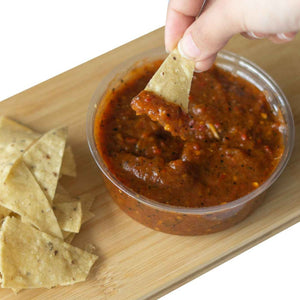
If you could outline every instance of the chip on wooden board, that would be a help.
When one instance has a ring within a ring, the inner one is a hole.
[[[74,233],[70,232],[64,239],[66,243],[72,244],[71,243],[76,235],[76,233]]]
[[[55,203],[53,206],[53,210],[57,219],[58,223],[60,227],[63,231],[78,233],[80,229],[82,222],[82,215],[81,202],[79,201],[72,201],[74,202],[69,202]]]
[[[74,155],[72,149],[70,145],[67,145],[65,148],[61,169],[61,174],[73,177],[76,177],[76,165]]]
[[[14,121],[3,116],[0,116],[0,182],[4,182],[8,175],[13,165],[17,160],[21,158],[26,149],[36,140],[39,138],[40,134],[39,134],[24,126]]]
[[[10,172],[14,164],[22,157],[22,153],[21,153],[15,148],[13,143],[11,143],[4,147],[5,148],[0,148],[0,183],[3,183],[6,179]]]
[[[13,167],[5,182],[0,185],[0,205],[18,214],[22,217],[22,221],[32,224],[41,230],[50,234],[62,238],[62,234],[55,215],[49,202],[36,180],[23,161],[19,160]]]
[[[25,224],[13,217],[7,217],[4,221],[1,229],[0,244],[0,265],[2,277],[2,288],[9,288],[17,289],[28,288],[50,288],[56,286],[62,286],[69,285],[86,280],[89,272],[98,257],[95,255],[66,243],[62,240],[49,235],[34,228],[30,224]]]
[[[11,210],[8,209],[0,205],[0,223],[1,221],[2,220],[11,213]]]
[[[19,150],[25,151],[27,147],[40,137],[39,133],[35,132],[29,128],[14,121],[6,117],[2,116],[0,116],[0,148],[9,144],[14,143],[16,148]]]
[[[167,57],[153,76],[145,88],[146,91],[152,92],[161,97],[168,102],[171,102],[175,104],[180,106],[184,112],[188,112],[189,96],[195,63],[181,56],[177,48],[175,48]]]
[[[51,204],[52,203],[55,193],[58,181],[64,153],[66,141],[67,133],[67,128],[58,128],[50,131],[45,134],[24,153],[23,158],[24,161],[42,188]]]
[[[79,200],[81,202],[82,214],[82,224],[84,224],[95,216],[90,210],[93,203],[95,199],[95,195],[92,193],[88,192],[86,193],[85,193],[75,197],[75,199]]]

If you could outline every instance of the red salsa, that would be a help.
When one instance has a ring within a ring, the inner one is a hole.
[[[102,114],[98,114],[95,123],[95,133],[97,146],[108,168],[122,183],[136,192],[156,201],[176,206],[187,207],[204,207],[227,203],[249,193],[266,181],[276,167],[283,153],[283,138],[280,128],[283,120],[273,112],[263,92],[250,83],[215,66],[207,72],[194,74],[190,93],[188,114],[184,113],[179,106],[169,103],[148,92],[141,92],[161,63],[161,60],[135,69],[130,78],[109,93],[109,101]]]

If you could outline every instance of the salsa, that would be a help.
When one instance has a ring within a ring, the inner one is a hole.
[[[181,207],[205,207],[227,203],[246,195],[261,185],[272,173],[280,160],[284,149],[282,133],[280,131],[282,124],[281,118],[273,112],[263,92],[247,81],[215,66],[208,71],[194,74],[190,93],[188,114],[182,111],[180,107],[165,101],[148,92],[141,92],[161,63],[161,60],[136,68],[129,78],[110,91],[108,103],[103,112],[97,115],[95,122],[95,136],[97,146],[109,170],[126,186],[138,193],[158,202]]]

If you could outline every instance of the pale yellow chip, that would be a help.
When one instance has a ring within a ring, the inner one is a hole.
[[[23,159],[26,164],[35,177],[37,181],[46,195],[51,204],[52,203],[55,193],[59,177],[65,146],[67,134],[67,128],[61,128],[59,129],[55,129],[50,131],[45,134],[24,153]]]
[[[24,126],[14,121],[2,116],[0,119],[0,182],[4,182],[8,175],[13,165],[16,161],[20,159],[24,152],[33,142],[39,138],[39,134]]]
[[[80,229],[82,222],[82,217],[81,202],[79,201],[72,201],[74,202],[55,203],[53,207],[54,212],[60,227],[63,231],[72,232],[78,233]]]
[[[54,237],[38,230],[27,224],[24,224],[15,218],[7,217],[2,225],[0,241],[0,262],[2,278],[2,288],[9,288],[17,289],[28,288],[49,288],[60,285],[63,286],[86,280],[89,272],[98,257],[97,256],[66,243],[62,240]]]
[[[31,145],[33,141],[37,140],[40,136],[40,134],[33,131],[27,127],[24,126],[10,119],[3,116],[0,116],[0,148],[12,143],[14,143],[16,148],[20,151],[24,151],[28,148],[27,147]]]
[[[182,111],[188,112],[189,96],[195,63],[181,56],[177,48],[175,48],[168,56],[164,61],[160,67],[146,86],[145,90],[152,92],[168,101],[180,106],[184,110]]]
[[[61,185],[62,184],[58,184],[57,188],[53,202],[53,204],[58,203],[71,202],[75,201],[74,200],[68,193]]]
[[[82,224],[86,223],[87,222],[96,216],[95,215],[95,214],[89,211],[87,211],[83,214],[82,219]]]
[[[82,224],[88,221],[94,217],[95,216],[91,211],[90,213],[90,209],[95,199],[95,195],[92,193],[89,192],[75,197],[75,199],[80,201],[81,202],[82,214]]]
[[[69,235],[65,238],[65,242],[71,244],[71,243],[76,235],[76,233],[69,233]]]
[[[0,205],[18,214],[22,217],[22,221],[35,225],[38,228],[43,231],[58,237],[62,238],[62,234],[56,218],[48,200],[33,176],[23,161],[19,160],[13,167],[9,175],[4,183],[0,184]]]
[[[60,193],[61,194],[70,195],[70,193],[59,183],[58,183],[56,192]]]
[[[65,149],[61,169],[61,174],[73,177],[76,177],[76,165],[73,152],[71,146],[69,145],[67,145]]]
[[[2,206],[0,206],[0,221],[10,214],[11,212],[12,211]]]
[[[22,153],[19,152],[14,146],[14,144],[10,144],[3,148],[0,148],[0,183],[3,183],[6,179],[10,172],[14,164],[22,157]]]

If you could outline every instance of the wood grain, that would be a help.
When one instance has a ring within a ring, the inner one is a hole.
[[[74,195],[88,191],[93,191],[99,195],[93,207],[96,217],[83,227],[82,231],[74,241],[75,245],[84,248],[87,243],[94,243],[100,258],[94,267],[87,281],[68,287],[60,287],[49,290],[43,289],[22,291],[17,297],[10,290],[0,289],[0,299],[103,299],[136,299],[155,298],[208,270],[300,220],[300,186],[297,179],[300,175],[300,137],[296,135],[295,148],[291,159],[286,169],[280,178],[268,192],[265,203],[252,215],[240,224],[222,232],[205,236],[187,237],[169,235],[148,229],[127,217],[112,201],[105,188],[100,174],[89,152],[86,140],[85,129],[87,107],[98,83],[114,66],[130,57],[146,50],[163,44],[163,30],[159,29],[112,51],[94,59],[10,98],[0,104],[0,113],[13,118],[39,131],[43,132],[51,128],[63,125],[69,126],[70,142],[75,151],[79,176],[75,179],[65,179],[65,184]],[[258,64],[272,76],[284,91],[292,106],[297,132],[300,125],[300,38],[287,45],[274,45],[267,41],[250,41],[236,36],[225,48],[248,58]]]

